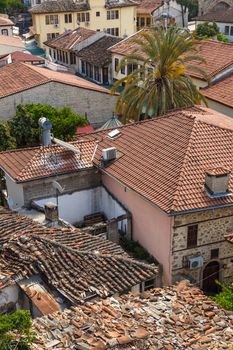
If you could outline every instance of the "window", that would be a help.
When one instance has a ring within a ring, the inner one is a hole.
[[[83,13],[78,13],[77,16],[77,21],[80,22],[89,22],[90,20],[90,13],[88,12],[81,12]]]
[[[152,279],[148,280],[144,282],[140,285],[140,292],[143,292],[147,290],[151,289],[155,287],[155,279]]]
[[[59,23],[58,20],[58,15],[46,15],[45,18],[46,25],[49,25],[54,24],[54,25]]]
[[[189,248],[196,247],[197,245],[198,226],[199,225],[196,224],[188,226],[187,237],[187,248]]]
[[[2,32],[2,35],[8,36],[8,29],[2,29],[1,34]]]
[[[146,19],[146,24],[147,26],[151,26],[151,20],[148,16]]]
[[[125,66],[123,67],[121,67],[121,74],[125,75]]]
[[[225,35],[229,35],[230,26],[229,28],[229,26],[225,26],[225,32],[224,30]]]
[[[50,47],[49,50],[49,55],[52,56],[52,51]]]
[[[70,54],[70,64],[76,64],[76,54],[72,52]]]
[[[64,15],[65,19],[65,23],[72,23],[72,14],[66,14]]]
[[[119,36],[119,28],[107,28],[106,31],[107,33],[112,35],[115,36]]]
[[[230,31],[230,36],[233,36],[233,26],[231,26]]]
[[[100,16],[100,12],[98,10],[96,13],[96,17],[99,17]]]
[[[51,40],[55,38],[60,34],[58,33],[47,33],[47,40]]]
[[[140,26],[143,27],[145,26],[145,19],[143,16],[140,20]]]
[[[99,67],[95,66],[94,67],[94,79],[99,82],[100,82],[100,78],[101,80],[100,76]]]
[[[54,49],[53,53],[53,57],[56,61],[57,58],[56,57],[56,51]]]
[[[138,66],[137,64],[128,64],[127,67],[127,74],[130,74],[139,67]]]
[[[116,72],[118,70],[119,64],[119,59],[117,58],[115,58],[114,69]]]
[[[110,10],[108,11],[107,12],[107,20],[118,19],[119,17],[119,11],[117,10]]]
[[[85,62],[81,60],[81,70],[82,74],[85,74],[86,72]]]
[[[215,259],[219,257],[219,248],[215,249],[212,249],[211,252],[211,259]]]

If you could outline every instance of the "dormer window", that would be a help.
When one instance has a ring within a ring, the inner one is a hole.
[[[205,187],[207,194],[210,198],[219,197],[223,197],[231,194],[229,191],[229,186],[230,172],[228,169],[221,167],[216,167],[218,168],[213,168],[206,171],[205,183]]]

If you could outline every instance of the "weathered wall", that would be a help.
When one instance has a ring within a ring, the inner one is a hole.
[[[76,222],[83,221],[84,216],[92,214],[98,212],[103,212],[106,216],[108,220],[119,217],[120,216],[126,214],[126,210],[109,194],[103,186],[97,186],[99,187],[90,188],[82,191],[78,191],[70,194],[59,195],[59,217],[64,220],[74,225]],[[36,201],[36,204],[44,208],[44,204],[50,202],[56,204],[56,197],[49,197],[49,198]],[[126,226],[127,224],[127,220],[124,220]],[[127,225],[125,228],[125,233],[127,230]]]
[[[24,199],[23,188],[22,184],[19,184],[15,183],[7,173],[5,173],[6,182],[7,190],[8,204],[11,209],[15,209],[20,208],[22,207],[24,203]]]
[[[98,186],[100,185],[101,181],[99,173],[97,173],[95,169],[90,169],[86,170],[81,170],[74,173],[63,175],[53,176],[55,177],[49,177],[45,179],[41,179],[29,182],[23,184],[24,196],[24,205],[29,207],[31,200],[55,196],[56,192],[52,185],[52,181],[57,180],[64,189],[64,193],[73,193],[73,192]]]
[[[51,82],[16,94],[2,98],[0,98],[0,121],[14,116],[17,104],[36,103],[49,104],[49,105],[60,108],[68,105],[73,111],[82,115],[86,113],[90,122],[94,124],[100,125],[107,121],[110,117],[115,108],[115,105],[117,97],[106,93],[84,89],[60,83]]]
[[[124,206],[132,215],[132,235],[133,240],[138,241],[150,254],[154,256],[163,267],[163,281],[165,285],[171,283],[171,227],[173,219],[168,217],[164,212],[148,202],[136,193],[128,188],[125,187],[115,180],[106,175],[103,175],[103,183],[108,189]]]
[[[0,289],[0,314],[2,314],[8,312],[8,311],[11,312],[17,309],[17,307],[19,292],[18,286],[15,284],[16,285],[11,285],[4,288]]]
[[[219,259],[212,259],[220,261],[220,266],[226,265],[224,269],[220,272],[223,279],[233,276],[233,264],[230,262],[233,257],[233,245],[227,242],[224,238],[225,234],[233,232],[233,207],[229,207],[227,208],[217,209],[175,216],[173,231],[173,255],[172,266],[174,281],[177,275],[182,274],[190,276],[201,285],[202,276],[205,265],[211,261],[211,250],[214,249],[219,248]],[[204,258],[204,267],[191,270],[187,268],[183,268],[183,259],[188,256],[195,256],[200,255]],[[198,223],[198,234],[197,247],[193,248],[187,249],[187,237],[188,225],[193,224]]]
[[[208,98],[206,98],[208,105],[208,107],[212,109],[221,113],[230,117],[233,117],[233,108],[226,106],[220,103],[221,102],[214,101]]]

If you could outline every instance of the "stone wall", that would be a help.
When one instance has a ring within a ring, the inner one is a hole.
[[[66,106],[70,107],[73,111],[82,115],[87,115],[89,121],[95,126],[101,125],[111,117],[114,110],[117,97],[109,94],[97,91],[84,89],[60,83],[51,82],[37,87],[26,90],[7,97],[0,98],[0,120],[5,120],[15,115],[16,106],[20,104],[37,103],[47,104],[59,108]]]
[[[219,8],[220,9],[225,8],[229,6],[233,7],[233,0],[199,0],[199,15],[208,13],[214,10]]]
[[[177,279],[178,275],[182,275],[193,278],[194,281],[201,284],[202,276],[204,268],[211,260],[211,250],[219,248],[219,255],[218,259],[212,259],[218,261],[222,269],[220,276],[222,280],[226,279],[233,276],[233,265],[231,261],[233,258],[233,245],[227,242],[223,237],[227,234],[233,232],[233,207],[229,207],[227,208],[209,210],[176,216],[174,219],[173,234],[173,249],[172,254],[173,258],[172,262],[173,278],[173,282]],[[194,224],[198,224],[198,232],[197,247],[193,248],[187,249],[187,237],[188,225]],[[191,270],[188,268],[183,268],[186,257],[198,256],[196,255],[200,255],[204,258],[204,263],[203,267]]]
[[[64,175],[59,175],[55,177],[49,177],[45,179],[41,179],[33,181],[28,182],[23,184],[24,198],[24,206],[30,206],[30,201],[37,199],[49,197],[56,195],[56,191],[53,187],[51,182],[55,180],[59,182],[64,189],[63,194],[82,190],[87,189],[101,185],[101,179],[100,175],[97,171],[93,168],[86,170],[81,170],[75,173],[68,174]]]

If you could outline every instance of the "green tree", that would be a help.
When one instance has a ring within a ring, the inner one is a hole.
[[[198,0],[177,0],[177,3],[181,5],[182,17],[183,27],[185,26],[185,22],[184,19],[187,12],[188,10],[188,16],[190,21],[193,17],[197,16],[198,12]]]
[[[4,151],[8,149],[12,149],[16,148],[16,145],[15,138],[11,136],[9,124],[7,122],[1,121],[0,124],[0,151]]]
[[[72,139],[76,132],[77,127],[86,125],[87,122],[85,118],[72,112],[70,108],[66,107],[59,109],[46,105],[38,104],[30,104],[26,105],[19,105],[16,110],[16,114],[9,122],[10,129],[11,135],[15,138],[17,147],[25,147],[36,146],[40,144],[40,129],[38,123],[39,118],[44,117],[50,120],[53,126],[52,131],[54,136],[65,141],[69,141]]]
[[[127,65],[135,68],[135,63],[138,68],[133,70],[130,74],[116,82],[113,87],[112,92],[115,92],[118,87],[125,83],[123,91],[121,92],[116,105],[116,111],[121,114],[127,119],[132,118],[138,120],[143,113],[145,117],[151,116],[152,117],[161,115],[172,109],[191,106],[195,104],[199,104],[204,99],[192,81],[187,72],[192,66],[192,71],[197,71],[205,76],[205,73],[199,68],[194,65],[190,66],[190,62],[204,62],[204,59],[195,55],[190,55],[190,52],[196,51],[195,46],[196,42],[190,34],[179,28],[171,27],[166,31],[160,29],[157,31],[145,31],[141,33],[140,38],[134,41],[137,45],[136,49],[122,61],[119,70],[123,66]]]
[[[34,337],[33,333],[31,329],[32,324],[29,311],[24,311],[23,310],[7,315],[0,315],[0,350],[25,350],[29,349]]]
[[[216,23],[210,23],[206,22],[204,23],[198,24],[196,31],[197,36],[200,38],[211,38],[215,37],[219,33],[219,29]]]
[[[218,33],[217,36],[217,40],[221,42],[228,43],[229,43],[229,40],[226,35],[222,33]]]
[[[5,13],[12,13],[17,10],[20,10],[24,8],[24,6],[20,0],[0,0],[0,12]]]
[[[218,283],[221,287],[222,291],[215,296],[213,298],[214,301],[221,306],[226,309],[231,310],[233,311],[233,285],[225,286],[219,283],[219,282],[215,282]]]

